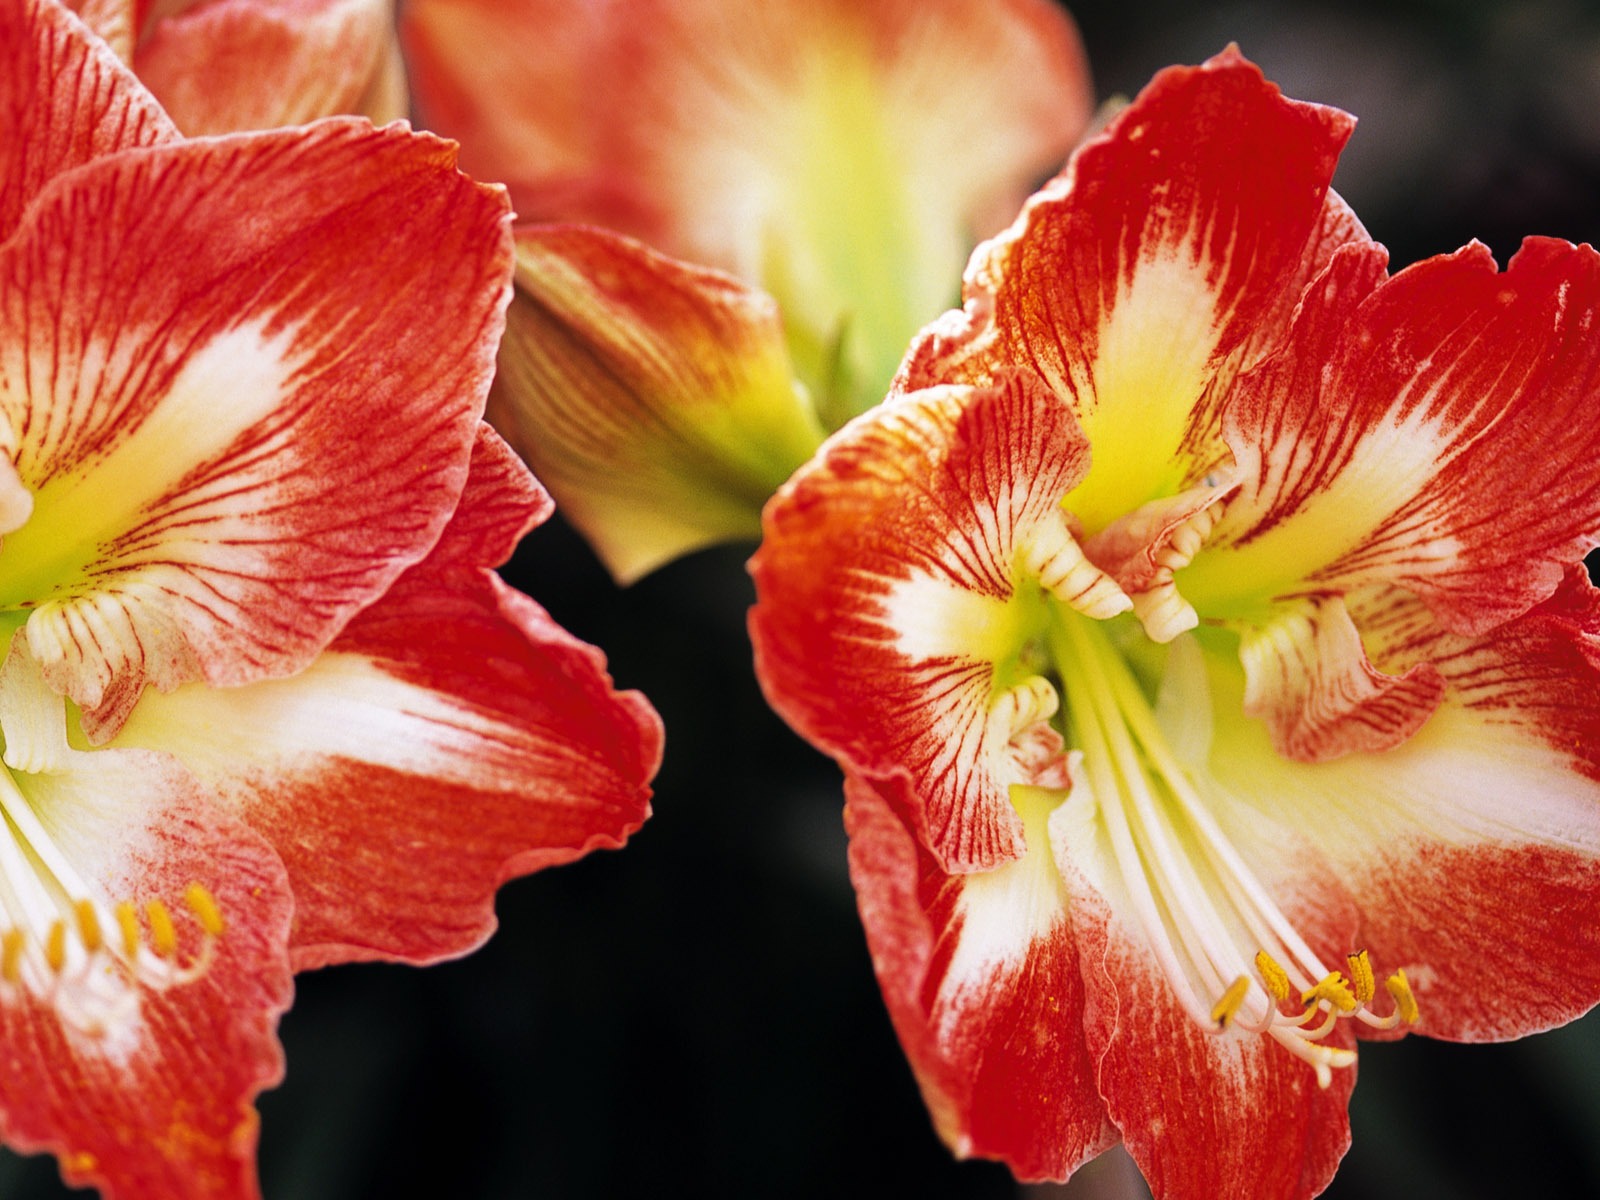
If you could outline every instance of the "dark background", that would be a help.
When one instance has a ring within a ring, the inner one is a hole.
[[[953,1162],[936,1139],[882,1009],[846,880],[837,773],[767,712],[752,677],[742,617],[752,595],[741,565],[749,547],[698,554],[621,593],[558,521],[534,535],[506,573],[578,634],[606,648],[619,684],[643,689],[660,709],[670,736],[653,818],[628,847],[508,885],[500,895],[501,932],[473,958],[424,971],[384,966],[343,967],[304,975],[282,1029],[289,1080],[263,1098],[262,1179],[268,1200],[366,1200],[414,1193],[467,1200],[640,1197],[1013,1197],[1019,1190],[1001,1166]],[[1526,233],[1595,241],[1600,220],[1600,12],[1575,0],[1495,4],[1463,2],[1193,5],[1162,0],[1086,0],[1074,5],[1102,96],[1133,93],[1162,65],[1199,61],[1233,40],[1291,95],[1344,106],[1362,120],[1336,183],[1398,265],[1480,238],[1504,261]],[[1600,1017],[1504,1047],[1455,1047],[1418,1039],[1363,1048],[1352,1114],[1356,1142],[1328,1196],[1346,1200],[1425,1200],[1517,1195],[1600,1196]],[[0,1197],[29,1200],[66,1196],[51,1161],[0,1155]]]

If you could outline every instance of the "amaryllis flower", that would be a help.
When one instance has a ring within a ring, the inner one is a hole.
[[[1039,179],[1057,169],[1089,119],[1090,96],[1080,43],[1068,17],[1049,0],[882,0],[644,0],[633,4],[560,0],[417,0],[404,6],[402,32],[421,121],[462,142],[463,165],[479,177],[507,181],[520,219],[517,288],[492,416],[620,579],[630,579],[700,544],[759,533],[759,506],[831,429],[881,400],[911,336],[955,300],[961,267],[974,242],[1004,226]]]
[[[67,0],[69,4],[130,64],[184,134],[195,135],[267,129],[334,115],[363,115],[381,123],[407,115],[406,83],[394,27],[393,0]]]
[[[1600,527],[1600,260],[1591,248],[1531,238],[1502,271],[1481,244],[1388,275],[1384,254],[1327,186],[1352,120],[1332,109],[1289,102],[1232,50],[1199,68],[1167,70],[971,261],[965,305],[914,344],[892,400],[840,431],[768,507],[752,624],[762,682],[776,708],[845,767],[852,873],[885,999],[940,1132],[958,1153],[1004,1159],[1023,1178],[1060,1177],[1120,1138],[1160,1197],[1306,1197],[1326,1186],[1346,1145],[1356,1037],[1512,1038],[1574,1018],[1600,999],[1600,605],[1580,563]]]
[[[6,636],[0,671],[0,1137],[15,1148],[56,1152],[68,1183],[98,1185],[107,1196],[190,1200],[255,1196],[256,1094],[283,1071],[274,1031],[297,969],[360,958],[425,962],[468,952],[493,930],[493,891],[505,879],[621,841],[645,819],[661,731],[641,697],[613,692],[601,659],[491,573],[550,502],[480,416],[510,286],[509,207],[502,193],[459,174],[447,143],[351,118],[273,133],[186,141],[109,50],[55,0],[18,0],[0,13],[0,489],[0,617]]]

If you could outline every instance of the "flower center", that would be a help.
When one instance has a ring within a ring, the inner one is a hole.
[[[1094,796],[1115,865],[1141,929],[1178,1002],[1204,1032],[1220,1035],[1230,1028],[1270,1037],[1314,1068],[1319,1086],[1329,1086],[1332,1069],[1352,1064],[1354,1052],[1325,1042],[1340,1020],[1350,1018],[1384,1029],[1416,1021],[1417,1006],[1402,971],[1387,980],[1393,1011],[1380,1017],[1368,1007],[1377,993],[1373,971],[1365,950],[1347,957],[1348,976],[1326,966],[1240,855],[1203,797],[1201,778],[1180,758],[1123,651],[1112,640],[1119,623],[1093,620],[1057,605],[1050,633],[1051,649],[1061,681],[1068,743],[1082,754],[1083,775]],[[1167,652],[1164,681],[1192,704],[1198,696],[1210,710],[1202,651],[1189,635],[1174,641]],[[1287,1015],[1281,1008],[1298,990],[1300,1011]]]
[[[213,896],[199,882],[190,882],[177,906],[152,896],[138,906],[131,898],[110,904],[79,875],[9,771],[0,768],[0,985],[0,996],[22,990],[53,1008],[70,1027],[92,1036],[104,1036],[136,1015],[142,989],[161,991],[195,981],[209,969],[225,924]],[[189,919],[175,918],[174,907]]]

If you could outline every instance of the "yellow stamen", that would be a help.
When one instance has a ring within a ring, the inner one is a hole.
[[[1287,973],[1272,957],[1262,950],[1255,955],[1255,965],[1265,988],[1275,1003],[1281,1003],[1291,995],[1291,984]]]
[[[1368,1004],[1376,994],[1375,977],[1367,951],[1363,950],[1346,957],[1350,970],[1350,980],[1355,999],[1362,1004]]]
[[[1407,1024],[1415,1024],[1420,1016],[1419,1008],[1403,969],[1397,971],[1386,980],[1386,988],[1396,1004],[1397,1011],[1402,1021]]]
[[[92,902],[87,899],[80,899],[75,906],[75,911],[80,938],[86,950],[93,954],[102,946],[102,934],[97,914]]]
[[[186,890],[184,899],[195,915],[205,932],[212,937],[220,937],[223,931],[224,923],[219,909],[209,892],[199,882],[192,882]]]
[[[1302,1003],[1310,1005],[1319,1001],[1326,1001],[1338,1012],[1352,1012],[1357,1006],[1357,1001],[1348,984],[1339,972],[1331,972],[1314,986],[1302,992]]]
[[[47,963],[52,971],[60,972],[65,965],[66,949],[66,926],[64,921],[58,918],[51,925],[45,945]]]
[[[167,958],[175,953],[177,944],[176,933],[169,913],[165,905],[157,898],[146,903],[146,910],[150,925],[152,950],[160,957]]]
[[[121,932],[123,949],[127,958],[132,959],[137,955],[140,942],[140,930],[134,905],[128,901],[118,903],[114,911]]]
[[[1240,975],[1230,985],[1212,1008],[1210,1016],[1213,1022],[1225,1027],[1238,1013],[1248,992],[1251,982],[1248,976]]]
[[[7,983],[16,984],[20,978],[20,961],[26,938],[19,928],[9,928],[0,939],[0,975]]]

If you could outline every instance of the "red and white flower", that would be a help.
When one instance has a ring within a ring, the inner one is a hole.
[[[1355,1036],[1508,1039],[1574,1018],[1600,1000],[1600,604],[1580,562],[1600,534],[1600,259],[1590,247],[1531,238],[1503,271],[1478,244],[1388,275],[1385,256],[1328,186],[1350,117],[1286,99],[1232,50],[1200,67],[1166,71],[971,261],[965,309],[940,319],[911,348],[890,401],[840,431],[767,508],[752,625],[762,683],[778,711],[845,766],[853,877],[886,1001],[942,1135],[960,1153],[1002,1158],[1025,1178],[1060,1177],[1116,1139],[1125,1142],[1159,1197],[1305,1197],[1324,1188],[1346,1146]]]
[[[353,118],[271,133],[186,141],[123,64],[56,0],[0,6],[0,562],[0,733],[0,1055],[0,1136],[14,1148],[56,1152],[66,1179],[117,1197],[232,1198],[255,1196],[253,1097],[283,1071],[274,1031],[297,969],[360,958],[425,962],[469,952],[492,932],[494,889],[510,877],[620,842],[646,818],[660,726],[642,697],[613,691],[601,658],[493,575],[523,533],[549,513],[549,499],[480,418],[510,287],[509,207],[503,193],[460,175],[447,143]]]
[[[760,505],[833,427],[882,400],[910,337],[954,300],[961,267],[974,242],[1008,222],[1038,180],[1057,169],[1089,120],[1091,100],[1081,46],[1068,17],[1051,0],[767,0],[759,5],[729,0],[415,0],[402,9],[402,35],[421,121],[461,142],[464,166],[480,178],[506,180],[523,225],[519,230],[517,287],[491,419],[520,450],[617,577],[626,581],[705,543],[758,534]]]

